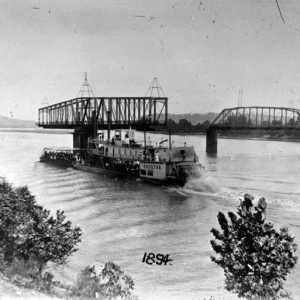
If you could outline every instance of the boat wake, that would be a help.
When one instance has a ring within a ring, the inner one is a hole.
[[[193,178],[188,181],[184,186],[182,190],[187,193],[198,194],[215,194],[221,191],[221,188],[219,184],[216,179],[208,175],[204,174],[199,178]]]

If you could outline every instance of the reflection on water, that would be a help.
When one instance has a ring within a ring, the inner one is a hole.
[[[268,200],[268,219],[281,226],[288,226],[300,245],[300,205],[299,201],[300,189],[300,155],[300,143],[294,143],[220,139],[218,143],[219,153],[214,157],[205,156],[205,137],[189,136],[172,137],[179,144],[186,142],[195,146],[200,162],[206,166],[206,175],[200,180],[191,180],[184,188],[154,186],[143,183],[83,172],[71,168],[65,169],[39,163],[38,159],[43,147],[72,146],[72,135],[57,135],[47,134],[2,132],[0,139],[0,176],[4,176],[16,185],[28,185],[30,189],[37,197],[37,201],[51,210],[62,209],[73,223],[82,228],[84,234],[79,250],[70,260],[68,265],[55,271],[60,279],[69,282],[73,281],[79,270],[90,263],[100,265],[109,260],[116,262],[134,278],[137,293],[144,299],[168,298],[173,299],[197,299],[204,295],[211,295],[223,285],[224,278],[222,272],[209,258],[213,253],[209,242],[211,238],[210,229],[218,226],[216,216],[219,211],[235,210],[239,199],[245,192],[252,192],[256,197],[263,196]],[[171,266],[148,265],[142,262],[144,252],[169,254],[173,261]],[[295,294],[300,296],[300,284],[297,278],[300,274],[299,263],[288,279],[287,285]],[[160,134],[152,137],[160,141]]]

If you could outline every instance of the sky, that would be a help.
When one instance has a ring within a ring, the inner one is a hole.
[[[300,0],[278,0],[284,21],[281,18],[275,0],[118,0],[34,0],[0,0],[0,67],[1,71],[0,88],[0,115],[7,116],[24,119],[37,120],[38,108],[59,102],[75,98],[78,94],[84,79],[85,72],[96,96],[145,96],[153,77],[157,77],[165,94],[169,99],[169,113],[196,113],[219,112],[224,108],[237,106],[239,90],[242,90],[242,105],[282,106],[300,108]]]

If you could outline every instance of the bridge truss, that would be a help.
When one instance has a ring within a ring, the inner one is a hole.
[[[154,130],[159,127],[167,125],[168,111],[168,98],[164,97],[80,97],[74,99],[62,102],[45,107],[39,109],[38,120],[38,126],[46,128],[59,128],[66,129],[83,128],[93,126],[97,124],[98,128],[103,129],[112,128],[128,128],[129,126],[136,129],[149,129]]]
[[[299,109],[279,107],[248,106],[250,107],[243,107],[227,108],[223,110],[211,124],[211,127],[218,129],[286,129],[300,129],[300,111]]]

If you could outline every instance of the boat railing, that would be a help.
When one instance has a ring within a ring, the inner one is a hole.
[[[46,151],[50,152],[48,151],[54,152],[58,152],[73,153],[75,151],[83,151],[86,149],[76,148],[51,148],[47,147],[43,149],[44,154]]]

